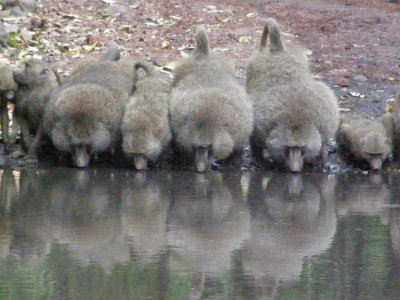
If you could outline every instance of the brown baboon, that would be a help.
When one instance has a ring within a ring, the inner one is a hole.
[[[24,150],[29,150],[32,143],[31,134],[35,135],[38,129],[43,116],[44,109],[50,97],[51,92],[60,85],[60,79],[56,70],[48,63],[44,61],[35,59],[31,59],[26,62],[24,68],[14,72],[14,79],[18,86],[15,98],[14,116],[21,129],[22,145]]]
[[[57,150],[71,154],[76,166],[81,167],[88,166],[91,154],[110,151],[114,151],[116,145],[120,138],[120,130],[125,106],[128,99],[133,90],[136,79],[133,64],[128,60],[110,61],[100,60],[95,63],[91,63],[65,80],[62,86],[54,92],[49,103],[46,108],[43,124],[43,131],[52,141]]]
[[[390,135],[390,128],[387,128],[383,122],[364,119],[342,119],[336,136],[339,146],[344,155],[348,151],[356,160],[364,160],[368,162],[372,170],[381,170],[383,162],[384,162],[392,151],[392,141]]]
[[[169,84],[161,78],[160,74],[157,74],[152,65],[148,63],[139,61],[135,65],[136,70],[142,68],[148,75],[137,82],[135,91],[126,106],[122,126],[122,134],[123,140],[122,147],[126,156],[133,155],[135,168],[138,170],[143,170],[147,169],[147,160],[156,161],[163,149],[167,146],[171,139],[171,135],[169,121]]]
[[[263,158],[263,151],[265,147],[276,162],[285,162],[287,167],[294,172],[302,171],[304,161],[314,160],[320,153],[325,163],[328,157],[325,148],[330,138],[334,137],[338,124],[338,108],[337,101],[333,93],[327,85],[314,79],[309,70],[305,49],[297,46],[285,47],[281,41],[279,29],[276,20],[268,19],[264,29],[259,53],[250,63],[247,69],[247,90],[254,107],[254,129],[251,141],[253,155],[257,158]],[[268,48],[267,42],[269,38]]]
[[[3,143],[7,146],[9,142],[9,121],[8,110],[7,106],[8,102],[12,100],[14,96],[14,91],[17,86],[14,80],[13,75],[12,69],[8,66],[4,64],[0,64],[0,111],[1,127]]]
[[[197,31],[196,42],[196,48],[193,54],[181,62],[175,71],[171,99],[170,113],[171,119],[171,127],[178,149],[194,155],[197,171],[202,172],[208,170],[213,159],[218,160],[226,159],[235,152],[239,152],[247,141],[252,129],[253,121],[252,105],[248,99],[245,91],[235,78],[233,61],[225,55],[221,56],[211,52],[209,48],[207,35],[205,29],[201,28]]]
[[[397,93],[395,101],[393,102],[389,111],[389,112],[384,115],[384,121],[387,125],[387,127],[391,127],[391,131],[393,143],[393,151],[394,157],[397,161],[400,157],[400,87]]]

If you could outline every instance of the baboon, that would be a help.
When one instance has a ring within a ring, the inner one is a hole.
[[[79,167],[87,167],[89,163],[91,154],[109,151],[113,152],[120,138],[120,131],[125,105],[133,90],[136,80],[133,64],[129,60],[110,61],[101,59],[97,62],[90,64],[73,74],[63,82],[62,86],[54,92],[49,103],[46,108],[43,123],[43,133],[49,137],[57,150],[71,154],[75,165]]]
[[[142,69],[146,72],[147,76],[137,82],[135,91],[126,106],[122,126],[122,134],[123,140],[122,147],[126,156],[133,155],[135,168],[138,170],[143,170],[147,169],[147,160],[156,161],[163,149],[167,146],[171,139],[171,135],[169,121],[169,84],[161,78],[160,74],[157,74],[152,65],[146,62],[138,61],[135,65],[135,70]]]
[[[36,134],[43,116],[45,107],[49,100],[51,92],[60,85],[60,78],[56,70],[52,67],[50,63],[40,60],[34,59],[30,59],[25,62],[24,68],[20,70],[14,71],[14,79],[18,86],[15,98],[14,116],[21,129],[22,143],[23,150],[28,151],[32,144],[31,134],[35,135]]]
[[[254,106],[254,129],[251,139],[252,152],[254,157],[261,160],[263,156],[263,150],[267,149],[273,160],[277,162],[285,162],[289,170],[293,172],[298,172],[302,170],[304,161],[311,161],[321,154],[324,164],[328,158],[328,154],[325,148],[330,138],[334,137],[338,124],[338,107],[336,98],[330,88],[322,82],[315,80],[309,70],[306,52],[302,47],[298,46],[285,47],[281,40],[279,29],[275,19],[268,19],[263,32],[259,53],[250,63],[247,69],[247,91]]]
[[[390,134],[390,128],[387,128],[382,121],[375,121],[364,119],[348,119],[343,118],[340,123],[336,138],[339,146],[344,155],[348,151],[356,160],[364,160],[368,162],[372,170],[380,170],[384,161],[386,160],[392,151],[392,142]]]
[[[0,110],[1,126],[2,136],[3,142],[7,148],[9,141],[9,120],[7,104],[14,98],[14,92],[17,87],[13,77],[13,73],[12,69],[8,66],[4,64],[0,64]]]
[[[400,87],[397,93],[395,101],[392,104],[389,112],[388,112],[384,115],[383,120],[387,125],[387,127],[391,128],[391,132],[393,144],[393,150],[394,158],[399,161],[400,155]]]
[[[177,148],[185,153],[194,155],[197,172],[202,172],[208,170],[212,161],[225,159],[235,152],[239,152],[247,141],[252,129],[253,121],[252,105],[242,87],[237,81],[234,75],[234,64],[230,58],[212,53],[209,48],[208,38],[205,29],[200,27],[197,32],[196,39],[196,48],[193,54],[182,61],[175,70],[171,98],[170,113],[172,130]]]

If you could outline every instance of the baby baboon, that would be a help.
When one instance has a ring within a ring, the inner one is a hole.
[[[368,162],[372,170],[380,170],[383,162],[384,162],[392,151],[392,141],[390,135],[390,128],[387,128],[383,122],[364,119],[342,119],[336,136],[341,152],[349,151],[356,160],[364,160]]]
[[[13,78],[13,74],[12,69],[8,66],[4,64],[0,64],[0,111],[1,127],[3,143],[7,146],[9,142],[9,119],[8,112],[7,103],[13,99],[14,95],[14,91],[17,86]]]
[[[197,171],[202,172],[209,169],[211,160],[221,160],[227,158],[234,152],[239,152],[248,139],[252,129],[253,121],[252,106],[244,90],[235,78],[233,61],[226,56],[218,55],[210,52],[207,35],[203,28],[199,28],[196,38],[196,48],[193,54],[182,61],[175,71],[172,91],[170,112],[171,118],[171,127],[178,149],[194,155]]]
[[[163,149],[170,142],[171,136],[169,121],[169,84],[161,78],[161,76],[155,72],[153,66],[145,62],[140,61],[135,64],[135,70],[142,68],[148,75],[137,82],[135,91],[126,106],[122,126],[122,134],[123,140],[122,147],[126,156],[133,155],[135,168],[138,170],[143,170],[147,169],[147,160],[156,161]]]
[[[26,62],[24,68],[14,72],[14,79],[18,86],[15,98],[14,116],[21,129],[22,141],[24,150],[29,150],[32,143],[31,134],[35,135],[38,129],[43,116],[44,109],[49,100],[51,92],[60,85],[60,79],[56,70],[48,63],[44,61],[35,59],[31,59]]]
[[[397,93],[395,101],[392,103],[390,111],[384,115],[384,123],[387,124],[387,127],[391,128],[391,132],[393,143],[393,151],[394,157],[397,161],[398,160],[400,159],[400,87]]]
[[[113,151],[120,136],[120,130],[125,106],[133,89],[136,79],[133,63],[127,60],[111,61],[99,61],[95,63],[91,63],[65,80],[62,86],[54,92],[46,109],[43,124],[43,131],[52,141],[55,147],[60,151],[72,154],[75,165],[79,167],[84,167],[88,166],[91,154]]]
[[[307,58],[304,49],[296,46],[286,47],[282,43],[278,26],[275,20],[268,19],[262,36],[259,54],[250,63],[247,69],[247,90],[254,107],[254,129],[251,141],[253,155],[260,160],[263,156],[263,151],[265,147],[276,162],[285,162],[287,167],[294,172],[302,171],[304,161],[314,160],[320,153],[325,163],[328,157],[325,148],[330,138],[334,137],[338,124],[338,108],[336,99],[333,93],[325,84],[314,79],[309,70]],[[267,39],[270,43],[267,48]]]

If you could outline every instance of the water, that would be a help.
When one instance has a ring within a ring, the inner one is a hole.
[[[318,173],[299,175],[262,172],[196,174],[189,171],[157,171],[138,173],[127,170],[103,168],[84,170],[53,167],[42,168],[0,169],[0,299],[172,299],[230,299],[400,299],[400,175],[329,175]]]

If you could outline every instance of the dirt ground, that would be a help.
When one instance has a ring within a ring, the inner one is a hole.
[[[42,36],[51,46],[49,50],[59,68],[68,70],[71,66],[71,61],[82,55],[81,49],[86,49],[92,45],[102,46],[113,40],[123,47],[126,54],[134,58],[145,58],[160,66],[168,65],[180,58],[183,52],[190,52],[193,42],[194,28],[200,24],[206,24],[210,30],[211,45],[218,51],[223,51],[235,58],[240,77],[244,78],[247,62],[257,48],[265,20],[269,17],[274,17],[279,21],[287,39],[305,45],[310,51],[311,62],[314,73],[333,87],[337,95],[343,112],[374,117],[383,113],[387,105],[394,97],[400,78],[400,4],[392,3],[383,0],[287,1],[244,1],[236,0],[210,1],[110,0],[100,1],[44,0],[38,13],[39,17],[48,20],[47,29],[42,31]],[[59,49],[66,44],[69,51],[50,51],[55,48]],[[103,49],[95,50],[95,54]]]
[[[299,43],[308,47],[312,69],[316,77],[326,81],[334,90],[337,95],[342,113],[374,118],[380,116],[393,99],[400,84],[400,5],[397,0],[336,0],[329,1],[317,0],[248,1],[231,0],[214,1],[190,0],[41,0],[38,12],[22,18],[4,18],[5,25],[24,31],[17,48],[0,49],[0,60],[18,66],[26,55],[50,57],[61,73],[68,74],[76,60],[87,55],[99,56],[109,42],[115,42],[121,46],[124,55],[137,59],[147,59],[168,73],[178,59],[193,49],[195,26],[206,25],[214,51],[223,52],[235,58],[240,79],[244,83],[247,63],[258,47],[265,20],[270,17],[276,18],[280,24],[285,41]]]
[[[232,0],[215,1],[173,0],[41,0],[38,13],[16,20],[5,20],[10,24],[16,23],[20,29],[26,30],[24,47],[1,54],[0,59],[18,64],[23,56],[30,54],[50,56],[60,70],[67,74],[75,60],[91,52],[96,56],[103,51],[106,44],[113,41],[122,46],[125,54],[135,59],[146,59],[161,67],[171,65],[185,53],[190,52],[193,46],[193,33],[197,25],[204,24],[210,29],[211,44],[216,51],[225,52],[236,59],[239,76],[244,79],[247,62],[257,48],[265,20],[269,17],[274,17],[280,22],[285,39],[303,44],[309,49],[312,68],[316,76],[326,81],[336,92],[343,112],[374,117],[379,116],[394,97],[400,78],[400,4],[379,0],[296,1],[292,0],[272,1],[252,0],[248,1]],[[42,26],[32,25],[37,23],[46,25]]]

